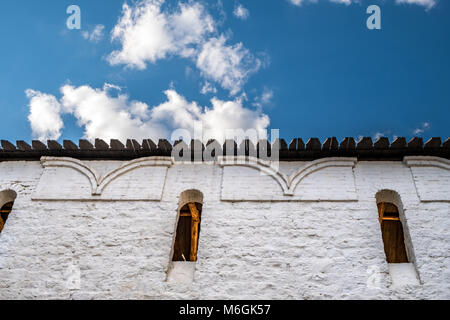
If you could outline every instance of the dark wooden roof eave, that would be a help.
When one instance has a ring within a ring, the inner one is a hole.
[[[267,140],[261,140],[255,146],[250,140],[245,140],[239,145],[234,141],[227,141],[223,144],[211,139],[206,145],[198,141],[192,141],[189,145],[181,141],[177,141],[172,144],[163,138],[156,143],[147,138],[141,143],[135,140],[127,140],[126,144],[122,144],[119,140],[111,140],[110,145],[97,138],[94,144],[86,140],[80,140],[78,145],[67,140],[61,145],[56,141],[49,141],[45,144],[39,141],[33,141],[31,146],[23,141],[18,141],[15,145],[8,141],[1,139],[0,161],[39,161],[43,156],[76,158],[82,160],[131,160],[144,157],[159,156],[172,156],[172,150],[191,153],[192,160],[204,151],[209,152],[214,149],[213,156],[226,155],[256,155],[264,160],[264,155],[271,154],[273,150],[279,149],[279,161],[310,161],[323,158],[334,157],[354,157],[366,161],[402,161],[405,156],[432,156],[450,159],[450,138],[442,143],[441,138],[433,138],[424,143],[422,138],[414,138],[408,143],[405,138],[400,137],[395,139],[391,144],[387,138],[380,138],[374,144],[371,138],[367,137],[357,142],[352,138],[345,138],[340,144],[335,137],[327,139],[322,143],[316,138],[309,139],[306,144],[302,139],[294,139],[288,144],[284,139],[279,139],[271,145]]]

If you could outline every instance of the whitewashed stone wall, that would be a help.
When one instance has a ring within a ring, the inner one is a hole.
[[[226,168],[218,164],[170,164],[155,171],[132,175],[137,185],[124,175],[104,189],[109,196],[93,195],[89,180],[85,175],[62,168],[46,172],[41,162],[0,162],[0,190],[13,189],[18,195],[12,212],[0,237],[0,299],[278,299],[450,299],[450,203],[448,199],[448,169],[422,166],[415,174],[406,162],[356,162],[349,167],[327,168],[304,177],[302,190],[296,189],[293,195],[286,195],[274,179],[265,175],[258,178],[245,167],[230,167],[232,176],[224,175]],[[421,285],[393,288],[384,252],[375,197],[377,192],[385,189],[396,191],[401,198]],[[203,192],[204,198],[198,257],[193,283],[166,282],[176,225],[179,195],[190,188]],[[84,162],[101,177],[108,172],[126,164],[114,161],[100,162]],[[306,163],[282,163],[279,171],[288,176]],[[140,196],[130,200],[116,195],[129,193],[132,187]],[[279,192],[276,198],[268,198],[268,184]],[[71,192],[70,201],[60,200],[62,190]],[[421,201],[417,190],[426,190],[428,201]],[[233,187],[239,190],[239,201],[231,199]],[[433,179],[426,179],[428,169]]]

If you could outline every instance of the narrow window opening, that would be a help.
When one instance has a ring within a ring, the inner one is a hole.
[[[382,202],[378,204],[379,218],[381,227],[384,246],[386,257],[388,263],[409,263],[405,242],[403,227],[397,206],[391,203]]]
[[[15,201],[17,196],[16,192],[12,190],[2,190],[4,191],[0,191],[0,233],[2,232],[5,226],[5,224],[12,210]]]
[[[200,203],[191,202],[181,207],[179,218],[176,235],[174,248],[173,261],[197,262],[197,257],[200,229],[201,222],[202,204]]]
[[[199,237],[201,225],[203,204],[203,194],[197,190],[186,190],[180,196],[180,200],[178,210],[178,222],[176,226],[176,231],[171,259],[168,270],[167,277],[167,282],[189,285],[193,283],[198,256],[199,241]]]

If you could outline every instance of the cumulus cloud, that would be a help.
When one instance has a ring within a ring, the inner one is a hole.
[[[195,52],[195,46],[205,38],[207,34],[215,30],[213,18],[209,15],[201,4],[193,2],[186,4],[180,3],[177,11],[171,13],[162,11],[163,0],[143,0],[132,6],[125,3],[122,10],[122,15],[112,32],[112,39],[120,42],[122,46],[121,50],[112,52],[107,60],[113,65],[124,64],[132,68],[145,69],[148,61],[153,63],[160,59],[164,59],[170,54],[178,54],[184,57],[192,56]]]
[[[101,89],[94,89],[87,85],[78,87],[66,85],[61,88],[61,104],[65,113],[73,114],[78,121],[78,125],[83,127],[85,137],[91,140],[98,138],[103,138],[108,140],[116,136],[123,137],[141,138],[146,137],[155,138],[162,135],[166,135],[166,132],[161,125],[148,119],[148,106],[144,103],[136,101],[130,101],[127,95],[118,93],[117,97],[113,97],[109,94],[110,86],[105,86]]]
[[[214,138],[220,141],[225,139],[228,130],[240,129],[244,130],[255,129],[260,136],[265,136],[270,121],[268,116],[256,111],[244,107],[242,99],[237,99],[230,101],[225,101],[215,98],[211,99],[211,107],[201,107],[195,102],[189,102],[175,91],[171,89],[166,91],[167,101],[152,109],[152,119],[158,121],[169,121],[171,127],[186,129],[193,132],[195,126],[202,126],[205,139]]]
[[[189,59],[195,63],[200,70],[202,75],[211,81],[216,81],[224,88],[235,94],[240,91],[250,74],[258,70],[261,62],[257,59],[240,43],[233,45],[227,43],[229,39],[223,35],[218,35],[215,21],[202,4],[192,1],[185,3],[181,3],[172,11],[164,6],[164,0],[142,0],[132,5],[124,4],[121,17],[112,32],[112,40],[118,41],[121,45],[121,49],[114,51],[108,56],[108,60],[111,65],[121,65],[142,70],[146,69],[148,63],[153,63],[171,56],[178,56]]]
[[[82,34],[83,38],[91,42],[95,42],[94,43],[98,42],[103,39],[104,35],[104,30],[105,26],[103,25],[96,25],[93,30],[89,32],[90,31],[83,31]]]
[[[127,95],[120,92],[117,87],[108,84],[101,88],[93,88],[86,85],[78,87],[70,85],[64,85],[61,89],[61,98],[31,90],[27,90],[27,95],[30,100],[30,121],[34,134],[42,140],[60,138],[62,126],[61,114],[72,114],[77,120],[78,125],[83,128],[85,138],[92,140],[99,138],[107,140],[114,139],[150,139],[170,138],[170,134],[173,130],[180,129],[188,130],[193,137],[194,128],[202,127],[204,140],[214,138],[223,141],[227,134],[227,130],[240,129],[244,130],[253,129],[258,133],[260,138],[266,137],[268,127],[270,123],[269,117],[257,110],[253,110],[245,107],[242,100],[238,98],[228,101],[212,98],[210,107],[202,107],[196,102],[189,101],[173,89],[165,91],[167,100],[159,105],[151,107],[144,102],[131,100]],[[112,90],[118,90],[118,95],[112,95]]]
[[[196,64],[204,77],[217,82],[224,88],[229,90],[231,94],[235,94],[240,91],[250,74],[257,72],[263,63],[251,54],[248,49],[244,48],[243,44],[239,43],[233,46],[226,45],[226,39],[223,35],[217,38],[211,38],[205,43],[204,43],[198,56]]]
[[[247,20],[250,14],[249,10],[242,5],[243,4],[238,4],[235,8],[234,13],[233,11],[234,16],[242,20]]]
[[[61,106],[57,99],[52,95],[42,93],[38,91],[30,90],[26,90],[26,94],[29,100],[30,100],[29,105],[30,112],[28,117],[34,137],[40,140],[48,140],[46,139],[55,140],[61,136],[61,131],[64,125],[60,115],[61,111]]]

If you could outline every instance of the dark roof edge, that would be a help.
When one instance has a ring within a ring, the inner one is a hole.
[[[336,138],[328,138],[322,144],[318,138],[310,138],[306,143],[300,138],[292,140],[289,144],[283,139],[277,139],[275,143],[271,145],[267,140],[260,140],[256,146],[249,140],[245,140],[238,146],[234,140],[228,140],[223,144],[211,139],[206,145],[197,140],[191,142],[189,146],[181,141],[177,141],[172,145],[168,140],[162,139],[156,143],[149,139],[145,139],[141,144],[135,140],[130,139],[124,144],[118,140],[111,140],[109,144],[98,138],[93,145],[88,140],[80,140],[78,145],[71,141],[65,140],[62,145],[52,139],[45,144],[40,141],[33,141],[31,146],[24,141],[17,141],[16,146],[7,140],[1,140],[0,161],[27,160],[38,160],[43,156],[70,157],[82,160],[130,160],[143,157],[158,156],[172,156],[172,151],[191,153],[192,159],[205,159],[197,157],[203,149],[211,154],[211,150],[216,149],[212,153],[213,158],[222,155],[256,155],[263,159],[267,149],[269,157],[274,148],[279,149],[279,161],[306,161],[329,157],[356,157],[360,160],[370,160],[374,161],[387,160],[401,160],[406,156],[435,156],[450,159],[450,137],[444,142],[439,138],[432,138],[424,144],[423,138],[415,137],[409,142],[403,137],[398,137],[391,144],[388,138],[380,138],[374,143],[370,137],[364,137],[357,143],[354,138],[345,138],[340,144]]]

